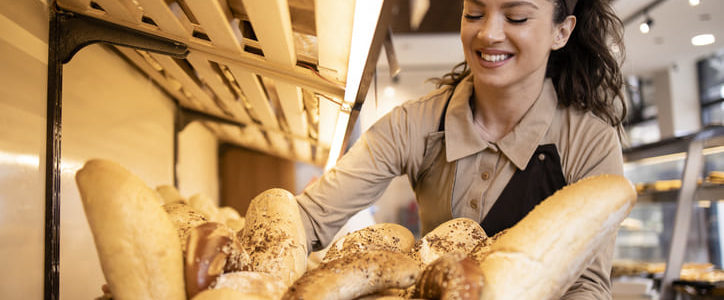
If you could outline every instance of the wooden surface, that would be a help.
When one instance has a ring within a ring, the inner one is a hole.
[[[260,193],[271,188],[283,188],[293,193],[295,187],[295,163],[292,161],[249,150],[227,145],[222,145],[219,150],[220,156],[219,160],[221,205],[232,206],[244,215],[251,199]]]

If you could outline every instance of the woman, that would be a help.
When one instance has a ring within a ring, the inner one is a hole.
[[[618,63],[606,43],[621,44],[622,22],[615,16],[608,0],[464,0],[461,37],[466,61],[440,80],[441,88],[420,99],[398,106],[369,129],[332,170],[298,197],[311,249],[324,247],[350,216],[369,205],[381,195],[392,178],[407,173],[416,195],[424,234],[443,222],[455,217],[466,217],[479,221],[489,236],[515,224],[538,203],[565,185],[595,174],[622,174],[622,157],[617,131],[625,113],[621,95],[622,81]],[[609,277],[614,240],[612,236],[610,242],[600,250],[593,262],[566,294],[564,298],[611,298]]]

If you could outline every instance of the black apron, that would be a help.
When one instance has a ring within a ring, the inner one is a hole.
[[[492,236],[505,229],[512,227],[524,217],[538,204],[567,184],[561,168],[560,158],[555,144],[546,144],[538,146],[524,170],[517,170],[502,192],[493,206],[480,224],[488,236]],[[445,115],[452,95],[452,91],[444,107],[438,131],[444,131]]]

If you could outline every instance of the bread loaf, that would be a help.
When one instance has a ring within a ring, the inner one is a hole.
[[[166,213],[161,207],[157,192],[148,187],[143,181],[116,163],[104,160],[90,160],[76,174],[76,181],[99,256],[102,269],[114,299],[185,299],[182,252],[177,232]]]
[[[478,223],[468,218],[456,218],[441,224],[423,237],[412,251],[412,256],[419,259],[422,264],[426,265],[434,261],[443,255],[455,252],[459,252],[467,254],[479,243],[487,237],[484,231]]]
[[[622,176],[610,175],[602,175],[584,179],[565,187],[543,201],[518,223],[494,241],[480,264],[484,277],[483,300],[518,299],[558,299],[579,276],[592,260],[596,251],[604,242],[612,238],[622,220],[628,215],[636,200],[636,193],[631,183]]]
[[[419,264],[405,254],[383,250],[372,250],[358,254],[346,256],[321,265],[317,268],[306,273],[293,284],[284,295],[282,299],[327,300],[337,300],[354,299],[360,296],[371,294],[391,288],[406,288],[414,284],[420,273]]]
[[[205,290],[191,299],[194,300],[242,300],[276,300],[269,296],[262,295],[251,293],[246,293],[240,292],[232,289],[226,288],[221,289],[209,289]]]
[[[188,201],[190,206],[200,213],[205,216],[208,220],[216,222],[220,222],[218,216],[218,207],[216,203],[210,198],[202,194],[194,194]]]
[[[185,267],[186,289],[188,297],[192,297],[209,286],[217,277],[223,273],[229,258],[233,253],[238,254],[239,250],[244,254],[240,244],[235,237],[235,233],[225,225],[213,222],[210,222],[199,225],[191,230],[189,236],[187,254],[185,260]]]
[[[277,275],[288,287],[305,272],[307,255],[306,242],[306,236],[298,207],[293,195],[284,189],[270,189],[260,194],[251,201],[246,214],[246,224],[241,233],[241,243],[250,256],[251,262],[249,266],[249,271],[262,272]]]
[[[174,225],[177,231],[183,252],[186,253],[188,236],[191,229],[199,225],[206,223],[208,219],[183,202],[168,202],[163,205],[163,208]]]
[[[161,197],[162,203],[167,203],[182,202],[187,204],[189,202],[185,198],[181,196],[179,192],[174,186],[170,185],[161,185],[156,187],[156,190]]]
[[[461,252],[444,255],[427,266],[417,281],[415,298],[450,300],[477,300],[481,295],[483,287],[483,279],[482,272],[476,262]]]
[[[226,288],[235,290],[239,292],[248,293],[259,295],[264,295],[272,299],[280,299],[287,288],[281,280],[275,276],[267,273],[253,272],[236,272],[221,274],[212,285],[211,288],[216,289],[222,289]]]
[[[388,223],[376,224],[348,234],[333,243],[329,250],[322,261],[324,263],[334,260],[347,255],[351,255],[370,250],[385,250],[405,253],[409,252],[414,245],[415,241],[413,234],[406,228],[400,225]]]
[[[245,222],[245,218],[241,217],[237,210],[229,206],[219,207],[218,214],[218,221],[227,225],[233,230],[237,232],[243,229]]]

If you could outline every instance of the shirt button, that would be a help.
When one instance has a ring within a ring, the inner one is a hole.
[[[478,208],[478,205],[476,200],[474,199],[470,201],[470,207],[475,210],[479,209]]]
[[[481,178],[484,180],[488,180],[490,177],[490,176],[488,172],[484,172],[481,174]]]
[[[541,153],[538,155],[538,159],[541,161],[545,160],[545,156],[546,158],[545,154]]]

